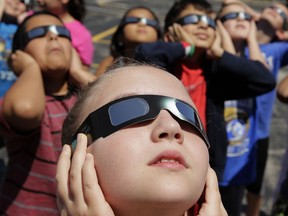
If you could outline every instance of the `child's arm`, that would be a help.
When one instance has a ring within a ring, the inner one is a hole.
[[[224,50],[232,54],[236,54],[236,51],[231,38],[229,34],[225,28],[220,20],[217,20],[216,23],[217,23],[217,27],[216,31],[219,33],[221,40],[221,45]]]
[[[78,54],[76,50],[73,47],[72,54],[72,59],[69,76],[69,82],[79,88],[81,88],[96,80],[96,76],[93,74],[89,72],[82,69],[82,64]]]
[[[257,96],[268,92],[274,89],[276,84],[275,79],[273,75],[263,64],[258,61],[254,61],[247,59],[244,57],[240,57],[224,52],[223,56],[213,64],[213,71],[209,75],[209,90],[207,93],[213,98],[217,98],[220,100],[225,100],[238,99]]]
[[[182,43],[178,42],[172,43],[174,42],[169,42],[157,41],[159,42],[148,43],[144,43],[136,47],[135,52],[135,59],[139,60],[140,61],[148,62],[159,66],[168,70],[170,69],[169,67],[175,64],[175,62],[184,58],[187,56],[185,51],[186,51],[185,47]]]
[[[207,177],[204,194],[204,201],[200,207],[199,214],[198,212],[197,216],[206,216],[210,215],[217,216],[228,216],[228,215],[223,205],[220,194],[219,189],[217,177],[215,172],[210,166],[207,175]],[[189,211],[188,216],[194,216],[194,213],[190,212]]]
[[[279,84],[277,88],[277,96],[280,101],[284,103],[288,103],[288,75],[285,75],[287,76],[283,78]]]
[[[100,63],[97,69],[95,74],[96,76],[97,77],[98,77],[104,73],[105,73],[108,67],[112,64],[114,60],[113,56],[109,56],[105,58],[100,62]]]
[[[14,72],[18,77],[16,81],[7,92],[4,98],[3,105],[3,115],[6,120],[11,126],[15,130],[19,132],[27,132],[32,130],[36,128],[40,125],[42,117],[44,112],[45,106],[45,95],[44,88],[41,71],[38,65],[34,59],[28,54],[22,51],[17,51],[10,56],[12,60],[11,65]]]
[[[75,215],[114,216],[114,214],[108,202],[107,203],[99,185],[95,168],[94,163],[93,155],[86,153],[87,149],[87,137],[83,134],[78,134],[77,139],[77,144],[71,161],[71,155],[72,155],[70,146],[64,145],[63,149],[58,161],[56,174],[57,190],[57,202],[61,215]]]
[[[249,51],[250,59],[253,60],[259,61],[263,64],[268,68],[268,64],[266,62],[264,57],[261,52],[257,39],[256,34],[257,28],[255,23],[252,19],[251,24],[251,26],[249,34],[247,40],[248,47]]]

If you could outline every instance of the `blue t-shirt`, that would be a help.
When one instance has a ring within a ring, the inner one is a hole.
[[[249,184],[255,179],[256,161],[256,144],[258,140],[269,137],[272,114],[276,93],[276,88],[274,90],[265,94],[249,99],[225,102],[225,109],[224,113],[226,122],[226,127],[229,144],[227,148],[227,156],[226,165],[224,170],[223,177],[219,182],[220,186]],[[288,42],[275,42],[259,46],[264,57],[270,68],[271,72],[276,79],[278,75],[279,69],[288,64]],[[249,56],[248,49],[246,49],[246,56]]]
[[[257,132],[257,138],[259,139],[268,138],[270,135],[270,128],[272,116],[273,106],[275,101],[276,95],[276,89],[268,93],[256,97],[257,110],[256,115],[256,119],[258,123]],[[270,44],[261,45],[260,48],[276,80],[280,69],[288,64],[288,42],[275,42]]]
[[[12,48],[12,44],[13,36],[16,31],[17,27],[17,25],[11,24],[7,24],[0,22],[0,97],[2,97],[11,86],[14,82],[16,79],[16,77],[9,67],[7,63],[7,60],[11,52]]]
[[[219,182],[220,186],[236,185],[240,185],[252,182],[255,178],[256,160],[250,160],[256,157],[255,145],[256,139],[254,132],[257,127],[255,119],[255,102],[254,98],[250,98],[252,99],[234,100],[225,102],[225,107],[224,114],[226,125],[227,136],[229,144],[227,148],[227,158],[225,167],[222,178]]]

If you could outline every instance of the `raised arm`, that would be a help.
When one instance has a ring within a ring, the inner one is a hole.
[[[69,82],[79,88],[81,88],[96,80],[96,76],[88,71],[84,70],[83,70],[81,61],[79,56],[76,50],[73,47],[72,54],[72,61],[70,69],[69,78]]]
[[[284,103],[288,103],[288,75],[286,75],[281,81],[278,86],[277,89],[277,96],[280,101]]]
[[[223,56],[219,60],[215,62],[214,61],[213,72],[208,76],[209,82],[208,94],[212,95],[214,99],[215,98],[221,99],[223,100],[238,99],[257,96],[268,92],[274,89],[276,84],[275,79],[270,71],[260,62],[247,59],[244,57],[240,57],[224,52]]]
[[[11,55],[12,62],[12,66],[13,70],[18,77],[16,81],[7,92],[4,98],[3,107],[3,115],[6,120],[11,126],[15,130],[19,132],[27,132],[33,130],[39,126],[44,112],[45,106],[45,96],[44,87],[42,79],[42,75],[39,67],[35,60],[28,54],[21,51],[17,51]]]

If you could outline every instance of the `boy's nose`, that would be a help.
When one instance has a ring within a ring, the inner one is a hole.
[[[184,140],[184,136],[183,131],[179,122],[175,120],[170,112],[166,110],[161,110],[159,114],[153,123],[153,127],[152,138],[154,142],[159,142],[166,139],[170,141],[176,140],[177,143],[182,144]]]
[[[49,31],[47,34],[47,37],[50,39],[48,40],[53,40],[58,39],[58,35],[53,33]]]

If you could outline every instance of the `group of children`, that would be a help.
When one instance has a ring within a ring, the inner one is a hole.
[[[17,78],[0,101],[0,136],[4,137],[9,155],[9,162],[5,180],[0,197],[0,213],[10,215],[60,215],[188,215],[240,215],[244,189],[248,188],[248,216],[259,215],[261,186],[267,155],[272,107],[275,97],[275,82],[279,69],[287,64],[288,43],[278,41],[284,40],[288,13],[287,8],[280,3],[264,9],[260,16],[240,0],[225,0],[218,14],[214,12],[211,4],[204,0],[180,0],[175,2],[167,13],[162,31],[157,17],[152,10],[142,6],[129,9],[124,15],[111,41],[110,55],[100,63],[95,75],[86,71],[92,56],[81,52],[91,52],[89,43],[79,48],[74,40],[81,16],[69,13],[69,1],[50,1],[44,0],[39,2],[40,6],[50,11],[34,12],[19,24],[13,40],[12,54],[9,60],[10,66]],[[77,27],[69,28],[68,22]]]

